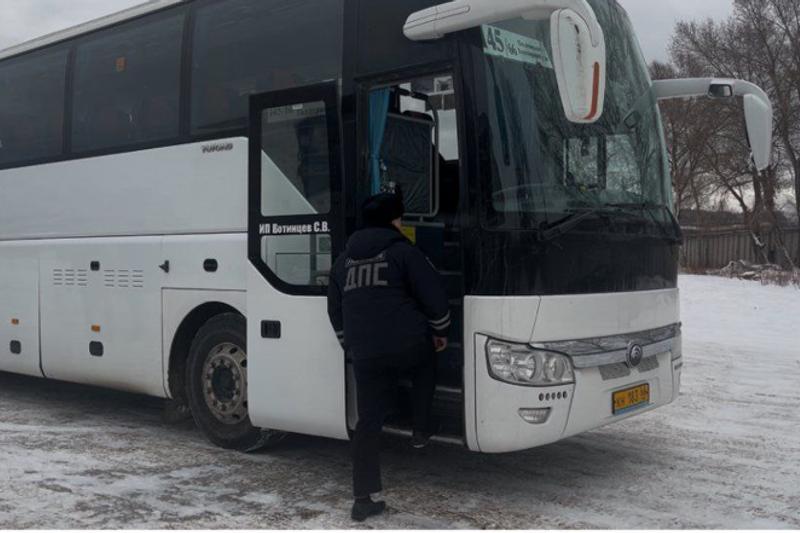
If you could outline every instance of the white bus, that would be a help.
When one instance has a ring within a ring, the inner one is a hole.
[[[614,0],[463,0],[434,6],[434,0],[154,0],[144,5],[0,52],[0,371],[100,386],[165,398],[189,407],[198,426],[214,444],[252,451],[291,431],[346,440],[355,423],[353,379],[325,311],[330,264],[357,226],[360,201],[391,182],[403,188],[408,206],[405,230],[437,266],[447,284],[455,323],[449,350],[439,357],[435,411],[442,422],[439,438],[481,452],[506,452],[538,446],[667,405],[678,396],[682,363],[677,275],[680,231],[672,212],[671,183],[657,101],[660,97],[743,97],[755,165],[763,168],[769,161],[771,107],[762,90],[736,80],[651,81],[627,15]],[[403,434],[409,427],[408,383],[400,381],[397,405],[386,429]]]

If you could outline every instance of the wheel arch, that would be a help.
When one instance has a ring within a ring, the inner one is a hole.
[[[190,348],[193,340],[200,328],[213,318],[220,315],[232,313],[237,314],[246,319],[245,313],[235,303],[213,300],[195,306],[183,318],[175,331],[169,346],[169,354],[166,381],[167,391],[172,399],[181,403],[186,403],[185,385],[186,381],[186,366]]]

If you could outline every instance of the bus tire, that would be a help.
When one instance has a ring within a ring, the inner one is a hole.
[[[203,325],[197,333],[190,347],[187,364],[186,392],[193,419],[198,427],[211,442],[219,447],[246,452],[256,451],[282,439],[284,433],[253,427],[247,411],[247,347],[246,320],[239,314],[227,313],[216,316]]]

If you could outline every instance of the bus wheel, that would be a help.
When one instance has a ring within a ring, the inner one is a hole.
[[[187,395],[193,418],[197,425],[211,442],[223,448],[249,452],[262,448],[281,439],[283,434],[279,432],[257,428],[252,425],[248,416],[246,322],[242,316],[231,313],[216,316],[207,322],[198,332],[191,345],[187,367]]]

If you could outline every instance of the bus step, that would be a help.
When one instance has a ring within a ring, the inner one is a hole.
[[[441,435],[434,435],[431,439],[431,441],[444,444],[463,447],[465,444],[463,439],[455,436]],[[386,425],[388,426],[384,426],[384,433],[409,439],[413,436],[413,432],[408,429],[396,426]]]
[[[439,385],[436,386],[436,399],[448,399],[452,398],[453,401],[458,401],[460,402],[463,395],[463,390],[459,388]],[[411,381],[407,379],[399,380],[399,386],[406,389],[410,389],[414,386]]]

